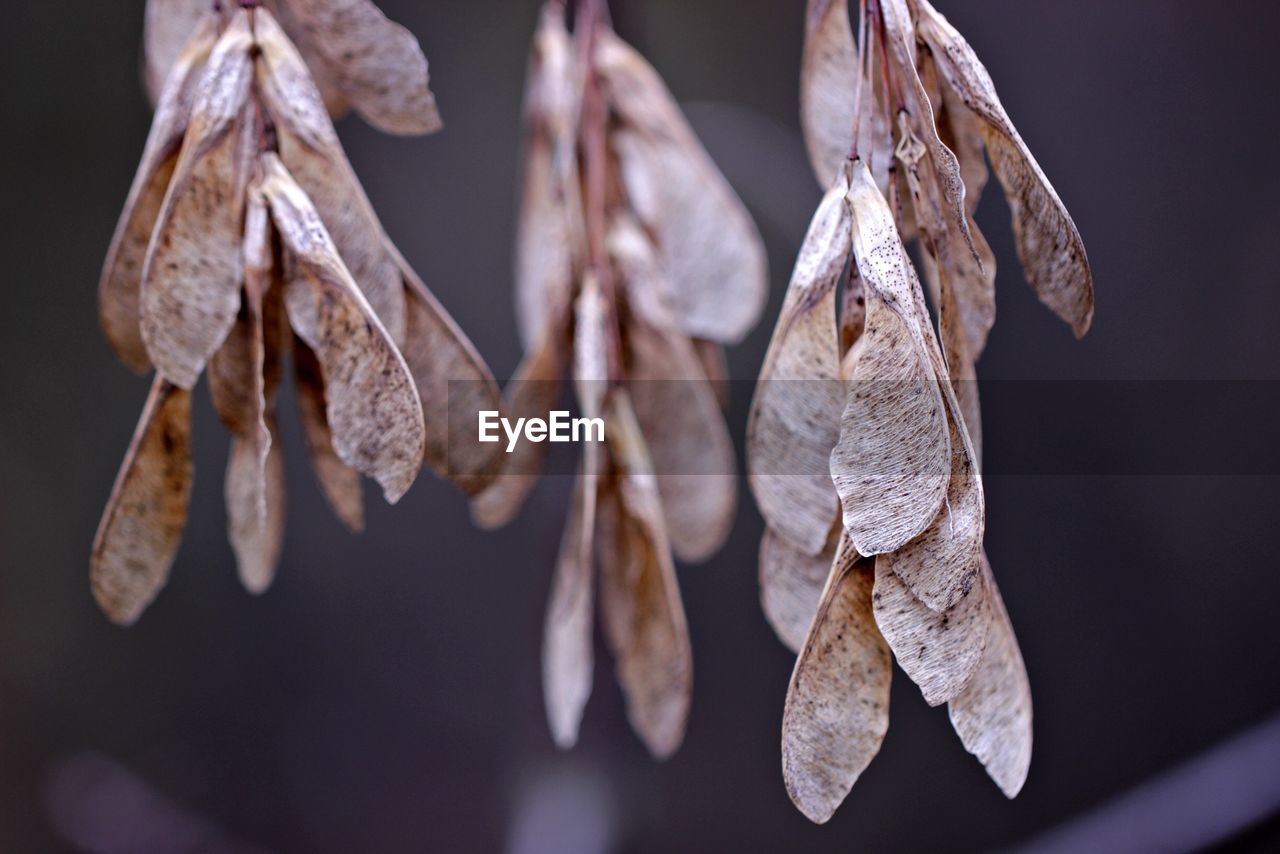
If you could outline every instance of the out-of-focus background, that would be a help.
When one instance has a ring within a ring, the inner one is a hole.
[[[937,0],[985,60],[1012,115],[1076,218],[1091,256],[1099,299],[1093,333],[1077,343],[1022,284],[1003,203],[992,184],[978,217],[1000,260],[999,320],[978,371],[988,381],[1062,381],[1063,393],[1110,404],[1019,406],[1016,393],[987,410],[988,549],[1022,643],[1035,696],[1035,756],[1025,791],[1008,803],[901,673],[896,678],[885,747],[829,826],[815,828],[790,805],[780,777],[779,724],[792,658],[767,628],[757,602],[755,556],[762,523],[745,491],[730,544],[708,562],[679,572],[695,653],[695,697],[685,745],[671,761],[655,765],[629,731],[607,656],[601,655],[579,747],[555,751],[544,723],[538,656],[545,599],[568,498],[568,477],[548,478],[515,524],[495,535],[472,528],[462,496],[425,474],[395,509],[368,491],[368,532],[356,538],[333,521],[306,466],[291,409],[284,406],[290,524],[278,581],[261,599],[240,590],[226,538],[221,483],[227,441],[202,391],[196,413],[197,476],[188,529],[169,586],[132,630],[110,626],[89,597],[86,562],[95,528],[148,385],[115,362],[96,326],[95,280],[150,122],[138,74],[142,0],[7,4],[3,64],[4,331],[0,355],[0,851],[936,851],[1014,846],[1175,850],[1216,841],[1260,851],[1280,845],[1280,768],[1273,716],[1280,714],[1279,583],[1274,415],[1280,368],[1280,203],[1275,163],[1278,6],[1257,0],[1222,10],[1189,0]],[[430,139],[389,139],[350,117],[339,125],[351,159],[390,233],[503,379],[520,357],[509,290],[521,94],[535,2],[381,0],[424,44],[447,129]],[[626,0],[613,4],[619,31],[651,57],[757,219],[770,249],[773,290],[767,319],[730,357],[734,377],[750,381],[759,367],[798,243],[819,195],[796,132],[801,0]],[[1103,465],[1025,472],[1011,459],[1029,447],[1042,458],[1102,460]],[[1093,382],[1162,381],[1163,407]],[[740,383],[731,418],[740,439],[750,384]],[[1156,463],[1131,467],[1125,454],[1157,448]]]

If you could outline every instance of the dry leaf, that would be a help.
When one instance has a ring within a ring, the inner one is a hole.
[[[815,556],[809,555],[794,546],[783,536],[766,527],[760,546],[759,564],[760,603],[768,621],[783,644],[798,654],[802,649],[833,563],[840,530],[833,511],[831,522],[831,535],[825,549]]]
[[[416,38],[405,28],[391,21],[369,0],[278,0],[278,4],[298,39],[318,61],[311,64],[324,68],[326,77],[358,113],[373,126],[391,134],[412,135],[432,133],[441,127],[441,120],[429,84],[428,65]]]
[[[949,711],[952,724],[967,750],[978,758],[1007,797],[1016,797],[1025,782],[1030,763],[1032,743],[1032,711],[1030,691],[1026,670],[1008,614],[984,553],[983,558],[984,578],[992,610],[987,645],[980,664],[964,690],[950,702]]]
[[[789,796],[802,813],[816,823],[826,823],[879,750],[888,726],[891,661],[889,649],[877,628],[872,612],[872,569],[869,562],[861,562],[848,537],[843,537],[816,613],[792,675],[783,714],[782,733],[783,776]]]
[[[964,689],[978,666],[986,646],[991,609],[984,578],[980,575],[974,579],[972,591],[950,610],[938,612],[921,602],[895,573],[887,556],[876,557],[873,608],[877,625],[901,667],[920,688],[926,702],[935,706],[953,699]]]
[[[187,133],[147,252],[141,284],[141,332],[150,359],[169,381],[191,389],[206,363],[226,335],[237,315],[241,282],[240,257],[244,196],[250,165],[244,134],[252,132],[240,123],[250,88],[253,63],[249,52],[254,42],[247,11],[238,12],[215,46],[197,90]]]
[[[1083,336],[1091,324],[1093,311],[1092,277],[1082,240],[1068,212],[1004,110],[989,75],[967,42],[926,0],[911,0],[916,13],[919,34],[931,51],[941,78],[980,120],[991,165],[1003,187],[1012,212],[1019,255],[1028,279],[1042,301],[1072,327],[1077,336]]]
[[[198,19],[189,39],[180,44],[181,52],[175,54],[172,74],[158,95],[156,110],[142,156],[108,252],[99,285],[99,315],[102,328],[114,352],[132,370],[140,373],[151,367],[139,326],[139,293],[146,254],[188,125],[195,89],[217,36],[217,18],[211,14]]]
[[[736,344],[757,322],[767,297],[767,269],[763,243],[752,219],[694,135],[660,77],[637,52],[611,32],[603,31],[597,37],[595,58],[605,97],[622,124],[610,134],[629,202],[639,220],[653,234],[677,299],[676,318],[689,336]]]
[[[90,578],[94,597],[111,620],[124,626],[133,623],[165,584],[185,525],[193,473],[190,433],[190,393],[157,376],[113,489],[93,544]]]
[[[917,278],[893,222],[893,215],[861,160],[855,163],[849,199],[853,212],[853,243],[855,260],[865,289],[866,316],[860,356],[854,369],[838,442],[831,456],[832,473],[843,509],[845,526],[860,554],[870,555],[894,551],[913,539],[934,520],[946,495],[951,454],[945,410],[929,350],[937,347],[930,327],[922,324],[923,299]]]
[[[642,434],[623,391],[610,396],[611,410],[606,418],[609,448],[618,470],[610,491],[601,495],[597,536],[600,544],[602,613],[606,636],[615,659],[617,676],[627,700],[628,719],[655,758],[667,758],[678,748],[684,733],[692,691],[692,660],[687,626],[665,531],[660,500]]]
[[[261,186],[286,249],[296,258],[298,274],[285,283],[285,305],[292,327],[318,358],[325,384],[327,420],[333,434],[334,448],[343,461],[380,482],[389,503],[395,503],[413,482],[422,463],[425,439],[422,407],[406,364],[345,268],[314,207],[277,158],[269,154],[261,158],[264,177]]]
[[[810,556],[821,552],[827,541],[832,517],[838,499],[831,475],[830,455],[838,439],[846,389],[840,377],[840,352],[836,329],[836,288],[851,252],[851,218],[846,198],[849,188],[849,171],[843,168],[820,204],[802,244],[774,334],[761,369],[747,430],[748,479],[759,507],[769,526]]]

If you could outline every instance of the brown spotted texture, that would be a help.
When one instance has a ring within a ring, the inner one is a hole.
[[[118,476],[93,544],[90,577],[94,597],[110,619],[121,624],[132,624],[166,583],[185,525],[193,473],[190,436],[190,393],[157,376]]]
[[[879,750],[888,727],[891,655],[872,615],[873,572],[869,562],[861,560],[846,536],[841,542],[814,619],[795,664],[783,712],[782,731],[782,768],[788,793],[799,810],[816,823],[826,823]]]
[[[421,466],[425,440],[422,407],[407,365],[343,264],[314,207],[277,158],[266,154],[262,164],[266,176],[261,188],[270,205],[273,219],[286,249],[297,259],[297,274],[285,283],[285,306],[293,329],[317,357],[324,381],[327,419],[338,456],[347,464],[380,482],[388,502],[395,503],[414,481]]]
[[[141,334],[139,296],[146,253],[173,173],[188,124],[196,87],[216,38],[215,18],[208,15],[182,44],[171,74],[160,92],[150,131],[103,267],[98,290],[100,324],[114,352],[128,367],[140,373],[151,366]]]
[[[150,359],[168,380],[190,389],[236,319],[242,283],[241,246],[245,189],[252,164],[250,149],[252,128],[242,123],[252,78],[252,37],[248,12],[241,11],[234,17],[215,45],[197,89],[187,132],[148,249],[141,282],[141,331]]]
[[[1014,126],[997,95],[989,74],[966,41],[926,0],[911,0],[918,22],[920,36],[932,52],[944,85],[949,86],[979,121],[991,165],[1004,190],[1011,210],[1020,259],[1029,281],[1042,301],[1067,323],[1082,337],[1091,325],[1093,313],[1093,291],[1092,276],[1081,237],[1068,212]]]

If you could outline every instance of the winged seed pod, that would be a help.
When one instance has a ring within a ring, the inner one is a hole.
[[[278,20],[302,54],[331,114],[336,118],[351,107],[373,126],[390,134],[411,135],[433,133],[442,125],[429,85],[428,64],[415,37],[406,29],[387,19],[371,0],[260,0],[260,4]],[[144,21],[145,82],[153,103],[158,104],[165,83],[194,30],[212,9],[227,21],[236,5],[259,5],[229,0],[147,0]]]
[[[511,417],[545,416],[559,399],[563,374],[570,373],[582,415],[604,417],[605,442],[586,444],[561,546],[546,618],[543,651],[544,693],[552,735],[562,748],[574,745],[592,684],[593,612],[598,597],[605,640],[613,656],[632,725],[655,757],[669,756],[682,741],[692,686],[691,650],[672,557],[700,561],[718,549],[728,533],[736,503],[733,452],[717,392],[724,379],[721,345],[738,341],[758,319],[768,287],[763,246],[749,215],[696,139],[657,73],[608,27],[602,2],[583,0],[576,9],[574,33],[567,30],[564,3],[546,3],[533,44],[526,94],[523,186],[516,251],[516,306],[527,353],[506,393]],[[474,517],[487,527],[503,524],[518,511],[540,473],[547,446],[524,442],[506,456],[501,476],[473,502]]]
[[[760,552],[761,605],[780,639],[799,654],[784,709],[782,745],[784,780],[796,806],[816,823],[829,819],[879,749],[888,721],[889,652],[932,705],[947,704],[955,731],[1008,797],[1016,796],[1026,779],[1031,749],[1031,704],[1025,666],[983,548],[985,521],[975,364],[995,317],[993,256],[972,217],[991,165],[1010,205],[1020,260],[1034,291],[1080,336],[1087,332],[1094,311],[1091,274],[1080,237],[1061,202],[1007,116],[982,65],[962,37],[924,0],[861,0],[855,36],[847,0],[809,0],[802,72],[801,113],[813,169],[828,188],[805,237],[757,387],[748,428],[748,478],[767,524]],[[929,301],[906,248],[916,241]]]
[[[143,157],[106,261],[100,288],[102,325],[114,349],[131,368],[157,367],[150,396],[92,547],[91,582],[97,601],[114,621],[131,624],[163,587],[180,541],[191,484],[190,391],[206,368],[215,408],[233,436],[225,486],[230,535],[241,577],[248,590],[261,593],[272,581],[283,537],[284,477],[273,415],[286,359],[291,353],[300,418],[315,472],[339,519],[356,531],[362,526],[360,474],[374,477],[393,503],[411,486],[423,462],[473,492],[486,485],[493,452],[449,451],[450,422],[473,401],[477,408],[498,407],[498,390],[482,360],[389,241],[349,165],[303,59],[266,8],[243,8],[228,16],[214,9],[199,22],[165,82]],[[462,389],[450,401],[451,379]]]

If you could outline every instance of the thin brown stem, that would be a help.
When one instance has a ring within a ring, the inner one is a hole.
[[[859,52],[859,59],[858,76],[855,87],[854,113],[852,128],[852,141],[849,157],[852,161],[859,157],[859,143],[863,93],[865,75],[863,70],[867,49],[867,0],[860,0],[859,7],[859,26],[857,38],[857,45]]]
[[[607,153],[605,134],[605,111],[598,78],[593,61],[597,34],[601,19],[601,0],[579,0],[575,25],[581,67],[583,71],[583,90],[581,110],[580,145],[583,163],[584,181],[585,220],[588,248],[588,267],[598,271],[605,263],[605,213]]]

